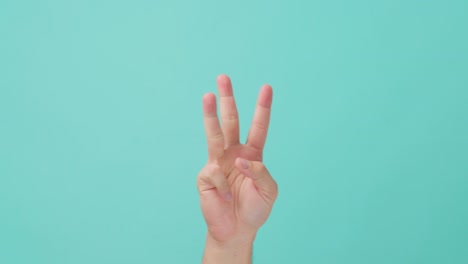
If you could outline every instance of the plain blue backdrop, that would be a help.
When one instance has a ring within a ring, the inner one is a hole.
[[[90,1],[38,1],[0,0],[0,264],[135,263],[200,263],[206,230],[199,208],[195,179],[207,158],[201,115],[201,97],[206,92],[215,91],[215,76],[224,72],[232,77],[241,119],[241,134],[245,137],[253,112],[258,89],[266,82],[274,87],[273,117],[265,154],[265,163],[279,184],[279,198],[269,221],[259,232],[254,249],[254,263],[370,263],[452,263],[468,263],[468,33],[468,2],[460,0],[438,1],[342,1]]]

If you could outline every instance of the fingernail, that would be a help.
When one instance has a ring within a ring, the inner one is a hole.
[[[240,158],[241,167],[244,169],[248,169],[249,167],[249,162],[247,160]]]
[[[232,195],[233,194],[229,193],[225,195],[225,199],[228,201],[231,201],[232,199]]]

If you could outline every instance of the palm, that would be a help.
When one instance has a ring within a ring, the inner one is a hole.
[[[237,156],[251,160],[260,160],[262,156],[243,145],[238,146],[226,149],[225,155],[220,165],[221,169],[226,176],[233,196],[233,202],[228,202],[219,195],[216,189],[209,185],[202,186],[201,195],[201,207],[211,233],[216,235],[221,241],[224,237],[229,237],[244,226],[249,228],[255,229],[261,226],[268,216],[271,206],[266,203],[261,196],[251,180],[243,175],[235,166],[234,161]],[[255,211],[255,215],[251,214]]]
[[[198,186],[200,193],[201,208],[209,229],[210,234],[218,240],[225,240],[241,232],[258,229],[267,219],[276,196],[276,189],[272,193],[263,191],[255,185],[254,180],[246,176],[236,164],[236,159],[240,158],[251,161],[262,162],[262,151],[266,136],[266,130],[269,120],[269,108],[261,104],[271,105],[271,88],[262,89],[252,127],[246,144],[239,144],[237,112],[228,76],[221,76],[217,79],[220,93],[221,111],[223,123],[221,128],[217,119],[215,99],[212,94],[204,97],[205,126],[207,134],[209,153],[209,161],[198,177]],[[208,176],[218,173],[225,177],[224,187],[217,186],[220,180],[217,182]],[[228,192],[231,199],[225,199]]]

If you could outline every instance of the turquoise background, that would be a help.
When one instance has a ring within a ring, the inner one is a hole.
[[[205,92],[216,91],[215,79],[218,74],[227,73],[232,77],[241,117],[241,134],[245,138],[253,112],[258,89],[268,81],[275,89],[271,129],[265,153],[265,162],[279,183],[280,194],[270,219],[259,232],[254,249],[254,263],[468,263],[468,2],[463,0],[435,1],[372,1],[368,0],[346,1],[90,1],[34,1],[0,0],[0,263],[10,264],[25,263],[199,263],[204,245],[205,226],[199,208],[195,177],[207,159],[201,115],[201,97]]]

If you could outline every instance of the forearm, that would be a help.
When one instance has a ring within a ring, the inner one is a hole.
[[[220,242],[215,240],[208,234],[207,236],[205,249],[202,264],[250,264],[251,262],[252,251],[253,243],[255,235],[251,235],[240,238],[232,241],[226,242]]]

